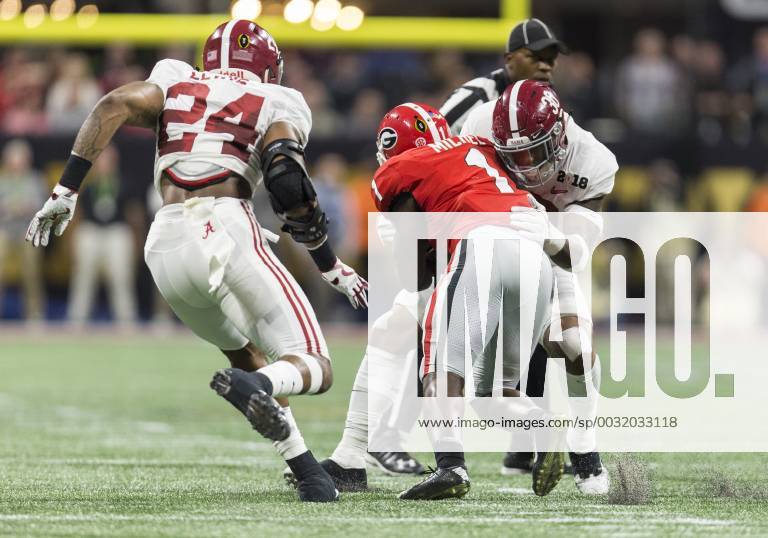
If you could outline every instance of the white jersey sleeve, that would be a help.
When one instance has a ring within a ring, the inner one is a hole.
[[[300,141],[302,145],[306,145],[312,125],[311,111],[301,93],[293,89],[285,87],[281,87],[283,91],[280,99],[271,100],[269,104],[270,110],[268,117],[268,125],[278,122],[285,122],[294,126],[300,137]]]
[[[476,107],[470,112],[461,129],[460,135],[473,135],[489,139],[492,139],[492,119],[495,106],[497,100],[493,100]]]
[[[146,81],[155,84],[162,90],[165,96],[169,87],[175,83],[188,77],[195,69],[190,65],[178,60],[170,59],[165,59],[156,63],[152,71]]]

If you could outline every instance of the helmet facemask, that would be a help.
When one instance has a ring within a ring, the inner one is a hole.
[[[533,142],[525,142],[519,138],[516,143],[510,140],[505,146],[494,141],[494,145],[500,158],[510,172],[514,173],[518,181],[522,186],[531,188],[540,186],[548,182],[559,170],[566,153],[566,141],[564,133],[564,120],[562,116],[555,123],[548,133]]]

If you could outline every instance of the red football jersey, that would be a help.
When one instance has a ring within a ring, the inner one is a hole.
[[[388,211],[391,203],[399,193],[409,192],[424,212],[509,212],[513,206],[531,207],[528,191],[519,189],[506,172],[490,141],[474,136],[456,136],[426,146],[409,150],[386,161],[376,172],[372,184],[372,195],[379,211]]]

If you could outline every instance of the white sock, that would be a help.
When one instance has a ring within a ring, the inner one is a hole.
[[[577,394],[587,394],[587,397],[573,397],[569,398],[571,418],[576,418],[594,420],[597,414],[598,393],[600,385],[600,375],[601,371],[599,357],[596,357],[594,365],[586,375],[582,376],[567,374],[569,385],[577,388]],[[585,453],[597,451],[596,428],[569,428],[567,438],[570,451],[578,453]]]
[[[303,361],[310,373],[310,387],[305,393],[304,389],[304,385],[301,373],[295,364],[284,360],[278,360],[258,370],[258,372],[263,374],[269,378],[273,386],[272,396],[277,397],[295,395],[303,393],[312,394],[318,391],[322,383],[322,370],[316,358],[310,355],[300,354],[294,354]]]
[[[365,469],[365,455],[367,451],[368,433],[368,396],[367,367],[368,359],[366,354],[357,372],[351,395],[343,435],[338,445],[330,458],[344,468]]]
[[[291,459],[304,453],[308,450],[306,446],[302,435],[292,414],[290,407],[285,407],[284,410],[286,418],[290,426],[290,435],[283,441],[274,442],[273,445],[280,455],[286,460]]]

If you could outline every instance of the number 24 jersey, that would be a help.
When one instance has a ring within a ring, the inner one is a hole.
[[[530,194],[518,188],[514,182],[507,174],[490,141],[474,136],[457,136],[419,148],[409,150],[386,161],[377,171],[372,182],[372,196],[379,211],[389,211],[392,201],[401,193],[409,192],[424,212],[509,212],[512,207],[531,207]]]
[[[219,167],[236,173],[245,178],[253,189],[262,179],[259,158],[255,151],[270,125],[277,122],[286,122],[294,126],[299,135],[301,144],[305,146],[311,127],[311,113],[301,94],[293,89],[256,80],[248,73],[235,69],[200,72],[184,62],[166,59],[157,63],[147,81],[155,84],[163,91],[165,99],[163,111],[158,119],[157,132],[157,147],[154,171],[155,186],[159,189],[160,176],[164,170],[179,163],[197,164],[203,167],[214,168]],[[191,183],[206,184],[205,178]]]

